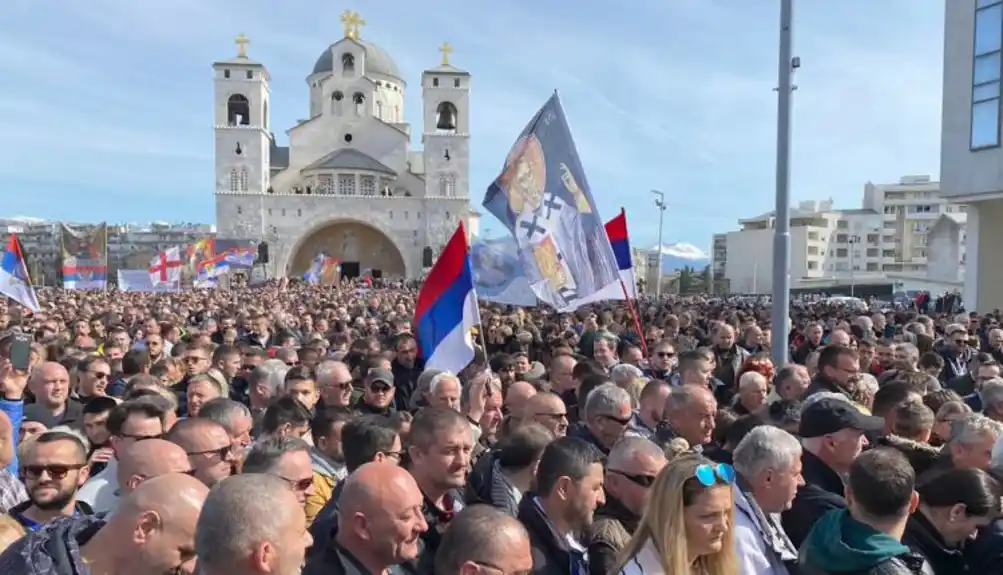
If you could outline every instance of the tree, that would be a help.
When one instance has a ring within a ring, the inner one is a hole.
[[[679,292],[682,295],[690,293],[694,286],[694,270],[688,266],[684,266],[680,271],[678,280]]]
[[[713,293],[713,279],[710,264],[704,267],[701,273],[701,291],[705,293]]]

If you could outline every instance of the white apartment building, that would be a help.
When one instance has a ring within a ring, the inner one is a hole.
[[[108,249],[109,277],[114,279],[117,269],[144,268],[156,252],[175,246],[193,243],[204,237],[215,237],[215,225],[190,223],[174,224],[162,222],[147,224],[108,224]],[[29,218],[0,219],[0,239],[5,247],[9,234],[16,233],[21,241],[32,269],[28,270],[34,282],[54,286],[62,262],[59,229],[59,222],[46,221]],[[86,230],[93,228],[94,224],[69,224],[73,229]]]
[[[912,279],[942,282],[946,285],[960,284],[964,263],[965,217],[964,206],[952,205],[940,197],[937,183],[928,176],[907,176],[892,184],[865,183],[862,207],[858,209],[836,209],[831,200],[802,202],[791,211],[791,234],[790,267],[791,285],[794,289],[843,285],[889,283]],[[775,212],[771,212],[739,221],[740,230],[713,236],[715,279],[721,273],[731,293],[770,293],[773,287],[772,276]]]

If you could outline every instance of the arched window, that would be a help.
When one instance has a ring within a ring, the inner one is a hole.
[[[450,102],[446,101],[440,103],[436,109],[436,129],[441,130],[455,132],[457,129],[457,109],[455,105]]]
[[[341,91],[336,91],[332,93],[331,111],[333,115],[340,116],[342,113],[342,102],[344,99],[344,95]]]
[[[230,171],[229,180],[229,188],[230,192],[240,192],[240,175],[238,170],[234,169]]]
[[[342,71],[344,76],[349,76],[354,74],[354,57],[351,53],[346,53],[342,55]]]
[[[247,192],[249,188],[249,179],[248,168],[244,167],[240,169],[239,178],[239,191],[243,192]]]
[[[244,96],[240,94],[234,94],[229,97],[227,105],[227,123],[230,126],[245,125],[250,125],[250,111],[249,100]]]
[[[440,175],[439,180],[439,196],[444,197],[447,195],[448,187],[448,180],[446,175]]]
[[[360,117],[364,114],[365,100],[365,96],[360,92],[356,92],[353,96],[353,101],[355,105],[355,114]]]
[[[376,108],[376,116],[381,119],[383,119],[383,107],[382,102],[377,101],[375,104]]]
[[[445,196],[450,197],[455,197],[456,193],[456,174],[449,174],[445,176],[446,181],[446,185]]]

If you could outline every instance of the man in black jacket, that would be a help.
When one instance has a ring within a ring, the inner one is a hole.
[[[798,490],[790,510],[783,513],[782,520],[784,529],[795,547],[800,547],[812,526],[829,511],[845,508],[844,487],[841,477],[847,473],[854,460],[867,444],[865,433],[882,431],[884,424],[883,418],[864,415],[852,403],[837,396],[816,399],[803,411],[799,431],[803,446],[802,473],[804,484]]]
[[[602,454],[594,446],[583,440],[572,437],[564,437],[551,442],[544,451],[536,475],[537,492],[525,494],[520,503],[518,518],[529,532],[532,549],[534,575],[580,575],[588,571],[587,549],[575,538],[575,534],[585,531],[592,522],[594,510],[604,503]]]
[[[838,345],[829,345],[822,349],[818,359],[817,372],[803,397],[807,398],[816,393],[823,391],[840,393],[850,397],[854,378],[856,378],[860,369],[858,354],[851,348]]]

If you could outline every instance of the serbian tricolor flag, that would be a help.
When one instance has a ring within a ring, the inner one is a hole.
[[[430,271],[419,292],[413,323],[425,369],[433,368],[458,373],[474,360],[475,356],[471,330],[480,323],[477,296],[473,282],[473,275],[466,232],[462,221]]]
[[[614,253],[619,273],[619,280],[608,285],[580,301],[579,306],[602,301],[632,299],[637,299],[636,279],[631,254],[631,248],[627,228],[625,210],[621,208],[621,213],[606,223],[605,228],[607,235]]]

